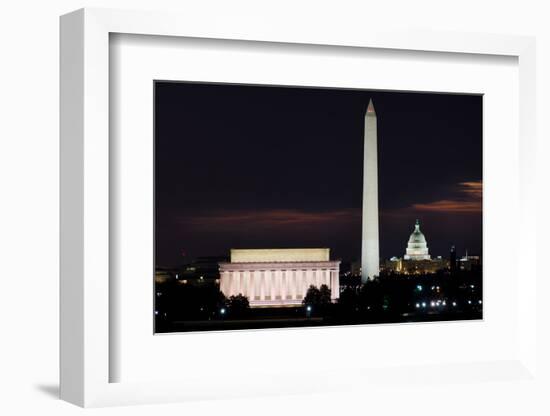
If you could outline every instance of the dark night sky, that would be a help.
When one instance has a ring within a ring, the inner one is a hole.
[[[156,242],[156,263],[160,266],[178,265],[195,256],[228,254],[230,248],[311,247],[330,247],[332,258],[359,259],[361,243],[362,165],[364,115],[369,99],[373,99],[378,119],[380,238],[380,253],[383,258],[403,255],[416,218],[420,220],[432,256],[448,257],[450,245],[455,244],[459,253],[481,253],[482,227],[481,201],[482,157],[482,96],[257,86],[155,82]]]

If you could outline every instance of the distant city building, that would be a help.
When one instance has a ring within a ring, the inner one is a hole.
[[[163,284],[174,281],[180,284],[200,285],[209,284],[219,284],[219,272],[218,270],[220,262],[228,261],[228,257],[220,256],[207,256],[205,257],[197,257],[189,263],[176,267],[169,268],[157,266],[155,272],[155,282],[158,284]]]
[[[439,256],[435,258],[431,258],[425,236],[420,230],[420,225],[418,220],[416,220],[415,228],[409,238],[405,254],[403,258],[393,257],[383,263],[383,268],[386,272],[409,275],[412,274],[418,274],[435,273],[440,270],[445,269],[449,267],[449,261]]]
[[[352,263],[351,261],[350,270],[351,276],[361,276],[361,261],[353,261]]]
[[[468,255],[468,253],[466,250],[466,255],[461,258],[458,262],[458,265],[461,271],[462,270],[469,271],[482,269],[481,268],[481,257],[476,255]]]
[[[163,284],[169,282],[169,281],[177,279],[177,277],[178,273],[176,269],[161,268],[157,267],[155,271],[155,283],[158,284]]]
[[[450,258],[450,262],[449,267],[451,274],[455,274],[457,269],[457,264],[456,249],[454,245],[452,247],[451,245]]]
[[[435,273],[441,270],[449,268],[449,261],[439,256],[428,260],[407,260],[394,257],[384,262],[384,271],[389,272],[408,275],[419,274]]]
[[[275,306],[295,306],[301,304],[310,285],[314,285],[318,288],[324,284],[330,288],[332,300],[336,301],[339,296],[339,273],[340,261],[331,261],[329,248],[316,248],[314,249],[231,249],[230,262],[219,262],[220,282],[220,289],[226,297],[241,294],[249,298],[250,307]]]

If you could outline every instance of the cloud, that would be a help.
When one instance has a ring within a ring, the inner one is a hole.
[[[428,212],[457,213],[480,213],[482,210],[482,181],[470,181],[468,182],[459,182],[455,188],[456,198],[438,200],[426,203],[421,203],[413,204],[412,208],[417,211]]]
[[[461,192],[474,198],[481,200],[482,196],[482,181],[470,181],[468,182],[463,182],[459,183],[460,191]]]
[[[274,209],[276,210],[254,211],[249,210],[227,211],[219,211],[205,215],[191,216],[181,218],[179,222],[192,227],[208,228],[213,227],[219,229],[239,227],[269,228],[286,227],[290,226],[295,227],[328,226],[326,225],[349,223],[361,219],[361,210],[346,209],[322,212],[312,212],[290,209]]]
[[[481,208],[480,203],[476,202],[472,202],[449,200],[440,200],[425,204],[414,204],[413,208],[418,211],[452,212],[480,212]]]

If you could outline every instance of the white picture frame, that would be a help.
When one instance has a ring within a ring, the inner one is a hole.
[[[415,375],[423,379],[430,379],[444,368],[452,369],[453,376],[468,382],[472,373],[488,371],[496,377],[521,380],[537,378],[536,348],[536,308],[535,297],[537,273],[532,256],[536,230],[534,181],[535,139],[535,42],[533,38],[503,35],[415,32],[400,33],[361,28],[359,32],[334,32],[327,29],[304,32],[298,27],[279,27],[244,17],[239,23],[213,19],[208,25],[184,15],[99,9],[83,9],[61,17],[61,319],[60,357],[61,361],[61,398],[82,407],[176,401],[215,397],[234,397],[242,395],[271,394],[282,384],[277,377],[265,382],[256,382],[232,388],[215,388],[205,379],[195,378],[186,381],[132,382],[110,383],[110,363],[118,358],[110,351],[109,315],[112,299],[109,295],[110,256],[109,247],[110,230],[109,199],[111,161],[109,152],[109,36],[113,33],[309,45],[330,45],[337,48],[369,48],[389,50],[427,51],[445,54],[502,55],[518,58],[519,86],[520,188],[521,204],[518,219],[518,259],[525,274],[518,291],[519,346],[517,356],[505,361],[493,362],[484,361],[458,365],[451,363],[417,367]],[[338,380],[346,377],[358,386],[380,380],[403,377],[399,369],[372,368],[366,373],[345,369],[331,375],[335,382],[314,382],[304,386],[303,380],[287,381],[283,390],[290,393],[336,390],[342,386]],[[246,394],[238,391],[247,388]]]

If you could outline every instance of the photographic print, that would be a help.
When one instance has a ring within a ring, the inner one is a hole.
[[[155,333],[209,331],[482,319],[482,95],[280,86],[154,81],[155,246],[154,311]]]

